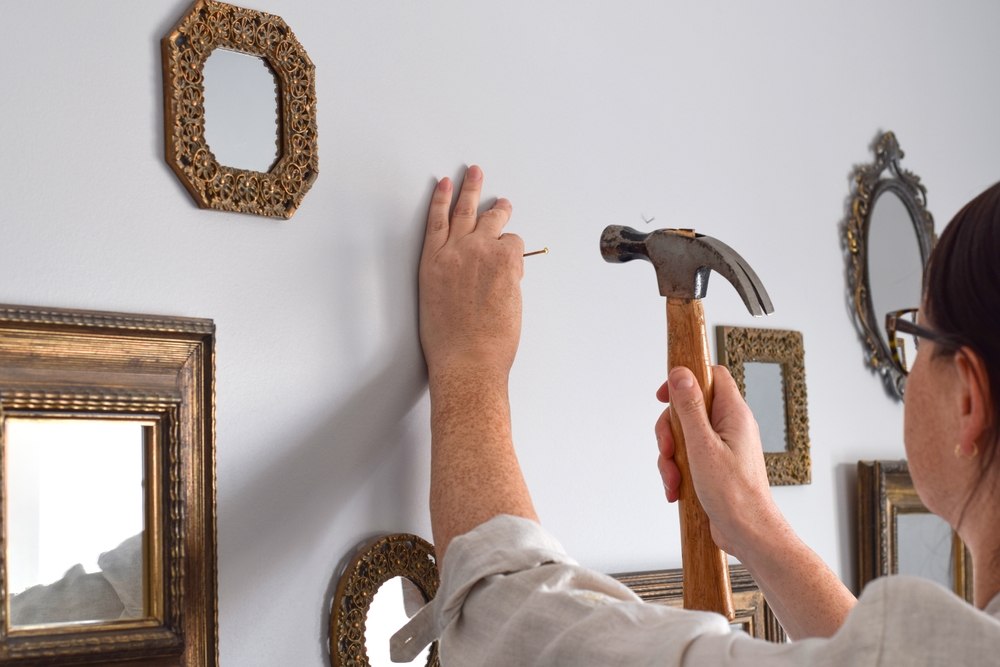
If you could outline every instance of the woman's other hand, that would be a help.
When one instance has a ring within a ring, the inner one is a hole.
[[[523,242],[517,235],[501,233],[512,213],[511,202],[501,198],[487,211],[476,218],[483,182],[483,172],[477,165],[468,169],[454,209],[449,216],[452,193],[452,182],[446,177],[438,183],[432,197],[419,273],[420,317],[420,337],[430,375],[453,365],[465,365],[506,376],[514,360],[521,330],[521,299],[520,280],[523,274]]]
[[[771,498],[758,427],[735,382],[725,367],[714,366],[714,390],[711,421],[706,414],[702,392],[691,371],[682,367],[672,369],[669,380],[656,392],[659,401],[671,403],[677,412],[684,432],[689,463],[696,492],[710,519],[713,539],[721,549],[742,559],[755,540],[754,534],[764,523],[781,516]],[[669,502],[678,500],[681,477],[674,459],[674,441],[670,425],[670,408],[666,408],[656,422],[655,431],[659,447],[658,466]]]

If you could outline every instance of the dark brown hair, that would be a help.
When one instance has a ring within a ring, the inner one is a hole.
[[[964,347],[971,349],[982,361],[986,370],[988,386],[984,388],[993,406],[985,442],[979,444],[983,446],[980,483],[996,463],[1000,446],[1000,183],[996,183],[961,209],[945,229],[931,255],[925,277],[925,296],[927,313],[935,330],[942,334],[947,342],[939,351],[943,354],[954,354]]]

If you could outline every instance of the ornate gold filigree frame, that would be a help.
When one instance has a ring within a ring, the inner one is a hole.
[[[385,582],[397,576],[405,577],[415,585],[427,601],[433,599],[437,592],[439,577],[433,545],[412,534],[394,534],[376,539],[362,547],[349,563],[339,581],[332,607],[329,632],[332,667],[368,667],[370,663],[364,641],[367,616],[374,595]],[[433,642],[428,655],[427,667],[439,667],[437,642]]]
[[[811,483],[811,463],[804,361],[804,347],[801,333],[794,331],[718,326],[716,330],[718,363],[727,367],[744,397],[746,392],[744,362],[777,363],[781,365],[786,421],[786,452],[764,452],[770,485],[798,485]]]
[[[892,362],[888,343],[879,332],[879,321],[872,306],[868,273],[868,235],[872,212],[879,197],[886,192],[891,192],[898,196],[906,208],[913,223],[920,250],[922,262],[925,266],[936,241],[933,218],[926,208],[926,190],[919,177],[899,166],[904,154],[892,132],[886,132],[879,137],[874,147],[875,159],[873,163],[857,167],[854,174],[856,188],[852,199],[850,216],[845,227],[845,244],[848,251],[848,287],[853,300],[855,323],[864,342],[866,359],[871,368],[882,376],[884,382],[899,399],[903,398],[906,378]]]
[[[729,566],[734,605],[736,612],[732,625],[739,625],[750,636],[778,643],[787,642],[787,636],[752,577],[743,565],[733,564]],[[663,604],[679,609],[683,609],[683,571],[678,569],[611,575],[616,579],[626,585],[642,599],[647,602]]]
[[[23,665],[66,663],[152,665],[159,667],[213,667],[218,664],[217,645],[214,418],[214,325],[210,320],[154,317],[83,311],[0,306],[0,420],[11,417],[128,419],[144,423],[145,504],[144,561],[146,592],[144,618],[47,626],[10,626],[6,565],[6,529],[0,530],[0,664]],[[0,488],[4,488],[6,446],[0,429]],[[7,520],[5,499],[1,517]]]
[[[859,590],[875,578],[898,573],[897,518],[899,514],[930,513],[917,494],[908,470],[907,460],[893,461],[858,461],[858,526]],[[952,543],[952,560],[954,567],[953,592],[973,604],[973,571],[971,555],[959,536],[953,530]]]
[[[273,217],[290,218],[318,175],[315,67],[292,32],[280,17],[211,0],[197,0],[162,41],[165,123],[165,158],[201,208],[240,212]],[[219,164],[205,139],[203,69],[206,60],[216,47],[262,57],[277,77],[280,90],[280,156],[268,173],[237,169]]]

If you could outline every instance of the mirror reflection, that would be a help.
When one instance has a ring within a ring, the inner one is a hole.
[[[144,616],[143,554],[144,504],[144,429],[150,422],[77,418],[49,419],[8,417],[3,421],[7,503],[7,576],[11,626],[136,618]]]
[[[768,362],[744,362],[745,400],[758,424],[764,452],[783,452],[787,451],[786,418],[782,370],[781,364]]]
[[[426,602],[418,588],[410,581],[404,577],[397,576],[385,582],[374,595],[367,614],[365,634],[365,647],[371,667],[387,667],[391,665],[404,664],[422,666],[427,664],[430,647],[425,648],[417,658],[408,663],[391,663],[389,647],[390,639]]]
[[[885,315],[892,311],[918,307],[920,303],[922,287],[923,265],[919,242],[914,224],[903,201],[891,191],[886,191],[877,199],[872,212],[868,232],[868,259],[867,264],[869,293],[875,316],[875,325],[888,351],[888,340],[885,327]],[[903,350],[908,355],[915,354],[915,348]]]
[[[259,57],[218,48],[208,57],[204,66],[205,139],[220,164],[239,169],[263,172],[269,171],[277,159],[279,142],[278,83],[268,64]]]
[[[954,577],[952,551],[952,527],[942,518],[932,513],[901,513],[896,516],[897,546],[897,573],[924,577],[939,583],[950,590],[954,588]]]

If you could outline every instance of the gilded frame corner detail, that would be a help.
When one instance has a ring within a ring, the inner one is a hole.
[[[936,241],[933,218],[926,206],[926,188],[915,174],[901,167],[900,162],[905,155],[892,131],[880,134],[874,146],[875,159],[872,163],[856,167],[853,177],[854,183],[849,216],[844,227],[844,245],[847,251],[848,271],[848,290],[853,303],[855,325],[864,342],[866,363],[871,369],[880,375],[887,386],[897,398],[903,398],[906,377],[893,365],[887,343],[879,332],[879,322],[873,308],[868,277],[868,236],[872,213],[877,200],[883,193],[892,192],[900,198],[910,216],[919,245],[922,261],[925,266]]]
[[[368,667],[370,663],[364,642],[367,614],[375,594],[384,583],[397,576],[404,577],[414,584],[426,600],[434,599],[439,585],[439,575],[433,545],[415,535],[399,533],[378,538],[364,545],[350,561],[340,579],[334,598],[331,612],[329,633],[332,667]],[[439,667],[438,647],[435,641],[428,652],[427,667]]]
[[[727,367],[744,397],[746,393],[744,362],[776,363],[781,365],[783,393],[786,422],[786,452],[764,452],[770,486],[811,484],[811,467],[807,395],[806,391],[803,341],[801,333],[794,331],[720,326],[716,328],[718,360]]]
[[[318,175],[315,67],[290,29],[280,17],[211,0],[197,0],[161,42],[164,80],[165,159],[201,208],[238,212],[288,219],[292,216]],[[279,86],[279,158],[267,173],[220,165],[205,139],[203,68],[206,60],[217,47],[262,58],[277,78]]]

